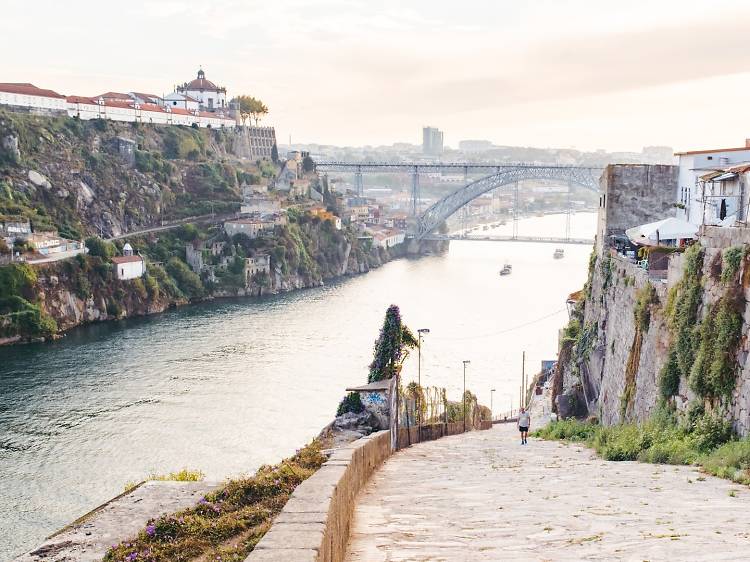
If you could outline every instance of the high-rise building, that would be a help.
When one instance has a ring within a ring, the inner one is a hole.
[[[443,132],[436,128],[432,127],[423,127],[423,153],[427,155],[440,156],[443,152]]]

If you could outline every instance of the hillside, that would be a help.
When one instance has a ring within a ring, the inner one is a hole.
[[[52,118],[0,111],[0,214],[25,216],[32,220],[36,230],[58,228],[62,236],[77,239],[93,234],[109,237],[171,220],[213,212],[219,213],[238,209],[241,198],[240,186],[264,183],[277,172],[272,162],[250,162],[237,156],[242,153],[242,135],[231,131],[109,122],[100,120],[85,121],[64,117]]]
[[[249,161],[241,157],[245,144],[241,133],[231,131],[76,120],[69,118],[50,118],[0,112],[0,217],[22,216],[29,218],[35,231],[58,230],[62,236],[78,240],[86,238],[90,254],[43,265],[11,264],[0,268],[0,343],[52,338],[78,324],[155,313],[172,306],[218,297],[263,295],[317,286],[336,277],[362,273],[402,253],[403,249],[380,250],[348,228],[337,230],[331,220],[321,220],[300,208],[288,207],[285,220],[264,236],[252,239],[242,234],[229,238],[219,223],[185,224],[170,230],[128,237],[129,244],[145,259],[146,271],[142,278],[124,281],[115,278],[111,258],[122,253],[124,239],[111,243],[100,239],[138,231],[170,221],[214,213],[231,215],[240,209],[243,185],[265,187],[278,171],[271,161]],[[200,249],[210,267],[196,274],[187,263],[187,246],[220,248],[215,253]],[[260,256],[271,262],[267,272],[248,274],[248,260]],[[310,176],[314,186],[318,177]]]

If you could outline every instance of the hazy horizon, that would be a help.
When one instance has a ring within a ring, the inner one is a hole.
[[[109,90],[169,93],[174,85],[192,79],[201,65],[208,79],[227,87],[229,95],[248,94],[262,98],[272,111],[264,123],[276,125],[279,141],[344,146],[387,145],[396,142],[420,143],[421,126],[432,125],[444,130],[446,144],[455,147],[463,139],[487,139],[498,145],[639,151],[644,146],[663,145],[681,149],[742,146],[749,133],[745,93],[750,87],[749,37],[744,24],[750,18],[750,6],[738,0],[692,3],[631,1],[627,6],[613,1],[543,0],[525,4],[506,1],[472,0],[460,4],[414,0],[407,8],[389,0],[374,5],[357,0],[328,0],[312,4],[298,0],[278,0],[272,4],[227,0],[219,10],[196,0],[151,0],[95,8],[79,0],[62,3],[42,0],[30,11],[27,3],[12,0],[3,10],[0,32],[5,53],[21,53],[6,57],[0,81],[32,83],[68,95],[95,95]]]

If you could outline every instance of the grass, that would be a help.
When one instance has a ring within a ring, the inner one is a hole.
[[[325,460],[320,442],[316,440],[302,449],[294,456],[277,465],[261,467],[254,476],[230,481],[224,486],[202,498],[196,506],[151,520],[134,538],[113,546],[104,557],[103,561],[186,562],[198,558],[206,560],[243,561],[270,527],[271,521],[281,510],[297,486],[317,471]],[[195,471],[184,470],[167,476],[193,477],[200,473]]]
[[[709,414],[700,412],[679,424],[666,413],[657,414],[652,420],[641,424],[624,424],[607,427],[571,419],[554,422],[535,432],[534,436],[550,440],[559,440],[583,443],[592,448],[605,460],[616,461],[637,461],[651,463],[700,466],[704,472],[739,483],[750,485],[750,438],[739,440],[734,438],[728,423]]]
[[[183,468],[182,470],[161,475],[156,474],[152,474],[144,481],[166,481],[189,482],[194,482],[201,481],[205,478],[205,474],[199,470],[194,470]],[[125,493],[129,492],[136,488],[141,482],[130,481],[125,484]]]

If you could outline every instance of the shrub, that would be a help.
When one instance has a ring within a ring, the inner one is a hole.
[[[721,282],[727,284],[735,280],[735,278],[740,268],[741,262],[745,254],[745,250],[744,246],[734,246],[725,249],[722,254]]]
[[[340,416],[346,413],[360,413],[364,410],[364,406],[361,400],[360,394],[357,392],[351,392],[343,398],[339,404],[336,415]]]
[[[114,245],[98,237],[90,237],[85,240],[85,244],[88,249],[88,255],[96,257],[101,257],[108,260],[110,258],[115,254],[115,249]]]
[[[704,471],[710,474],[723,478],[729,479],[739,483],[750,485],[750,438],[737,441],[731,441],[717,448],[702,459],[701,464]]]
[[[705,413],[696,420],[692,425],[690,434],[696,448],[701,452],[705,453],[725,443],[731,439],[733,434],[732,428],[730,423],[709,413]]]
[[[202,297],[204,293],[204,289],[199,276],[190,269],[187,264],[175,257],[169,260],[166,269],[169,275],[172,277],[182,293],[186,295],[189,299],[194,299]]]
[[[534,435],[541,438],[551,440],[568,440],[577,442],[586,441],[592,437],[599,429],[598,425],[583,422],[575,419],[568,419],[551,423],[536,431]]]

